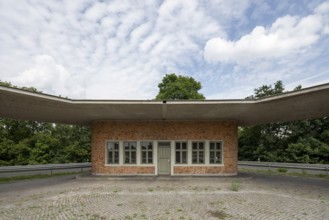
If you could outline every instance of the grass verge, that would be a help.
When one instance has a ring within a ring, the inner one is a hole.
[[[266,174],[273,175],[290,176],[297,176],[301,177],[314,178],[329,179],[329,175],[323,174],[311,174],[304,172],[283,172],[280,170],[259,170],[253,169],[241,168],[240,167],[239,172],[251,173]]]
[[[41,179],[53,177],[58,176],[62,176],[74,174],[81,174],[81,172],[62,172],[60,173],[53,173],[52,175],[48,174],[42,174],[30,175],[22,176],[4,177],[0,177],[0,183],[5,183],[18,181],[23,180],[37,179]],[[82,172],[85,173],[87,172]]]

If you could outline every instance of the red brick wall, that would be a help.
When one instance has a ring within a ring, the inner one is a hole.
[[[142,166],[126,166],[128,165],[120,166],[104,166],[104,162],[102,166],[97,167],[96,172],[94,170],[94,166],[93,169],[93,173],[99,174],[118,175],[136,175],[141,174],[154,175],[155,171],[155,167],[153,166],[146,166],[148,167]]]
[[[205,121],[148,121],[144,122],[138,121],[100,121],[92,123],[92,170],[94,174],[110,174],[114,175],[135,174],[155,174],[155,166],[105,166],[105,144],[107,140],[193,140],[222,140],[224,149],[224,166],[174,166],[174,174],[235,174],[237,171],[237,125],[233,122]]]

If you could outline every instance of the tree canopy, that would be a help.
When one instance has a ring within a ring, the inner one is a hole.
[[[258,88],[254,89],[254,95],[252,95],[245,98],[247,99],[256,99],[265,97],[275,95],[280,94],[284,92],[284,86],[282,82],[282,81],[278,80],[280,81],[278,81],[274,83],[274,87],[271,86],[273,85],[264,85]],[[295,88],[301,88],[301,86],[299,86]]]
[[[91,161],[91,149],[90,145],[91,141],[91,132],[89,127],[66,125],[23,120],[17,120],[4,118],[0,118],[0,166],[15,165],[41,164],[54,163],[83,162]],[[30,87],[22,87],[19,89],[40,93],[36,88]],[[9,87],[18,88],[10,83],[0,81],[0,85]]]
[[[38,93],[42,93],[42,91],[40,91],[33,87],[20,87],[13,85],[9,82],[4,81],[6,82],[0,80],[0,85],[2,86],[14,88],[21,89],[31,92]]]
[[[282,123],[275,123],[239,128],[239,160],[257,160],[258,158],[263,161],[289,162],[312,163],[329,163],[329,117],[318,119],[297,121]],[[284,92],[284,87],[281,81],[277,81],[273,87],[270,85],[261,86],[255,90],[255,94],[246,98],[260,98],[282,93]],[[301,89],[301,86],[297,86],[294,90]]]
[[[163,77],[162,82],[158,84],[159,92],[157,96],[156,95],[156,100],[172,100],[193,99],[205,99],[204,95],[198,92],[202,87],[200,82],[196,81],[194,78],[185,76],[178,75],[178,76],[174,73],[170,74],[167,74]]]

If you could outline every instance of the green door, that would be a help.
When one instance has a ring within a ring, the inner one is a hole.
[[[170,175],[171,167],[171,155],[170,142],[159,142],[158,145],[158,174],[161,175]]]

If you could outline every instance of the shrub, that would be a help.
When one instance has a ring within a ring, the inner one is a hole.
[[[285,173],[289,171],[288,170],[287,168],[278,168],[277,171],[281,173]]]
[[[239,191],[240,187],[240,183],[236,181],[233,181],[231,184],[231,190],[233,191],[237,191],[235,192]]]

